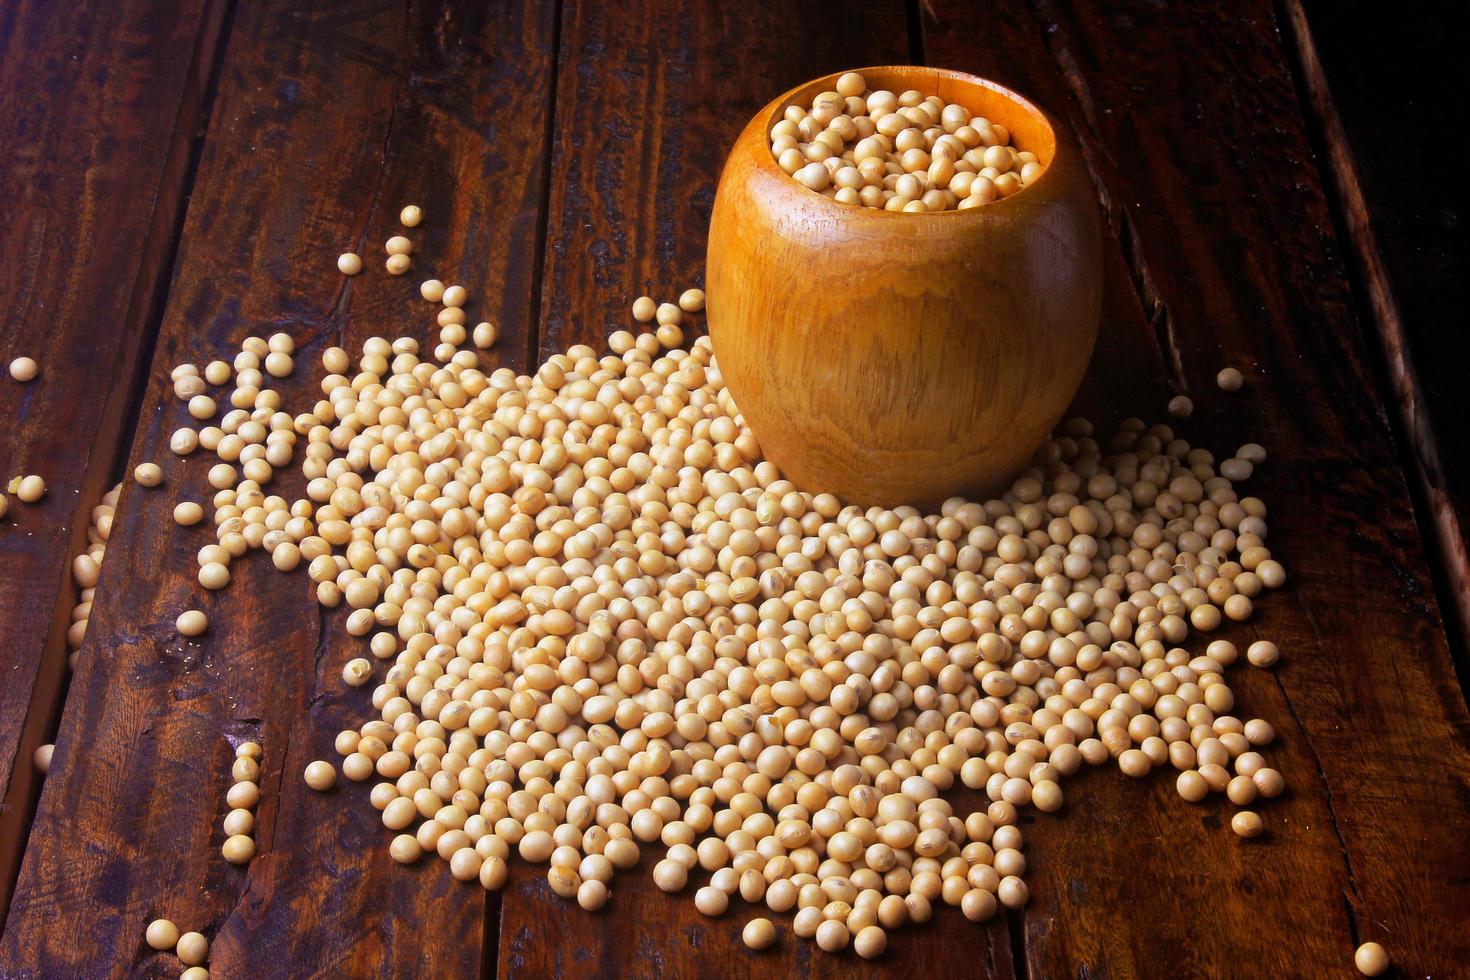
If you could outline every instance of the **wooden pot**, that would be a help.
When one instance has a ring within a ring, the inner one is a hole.
[[[988,494],[1024,465],[1060,417],[1080,385],[1096,337],[1100,306],[1100,245],[1097,197],[1075,147],[1049,116],[1019,95],[992,82],[960,72],[908,66],[859,69],[871,88],[937,94],[1010,129],[1013,146],[1036,153],[1046,170],[1018,194],[978,208],[927,214],[891,212],[838,203],[804,187],[779,168],[770,151],[768,134],[788,106],[834,88],[836,73],[793,88],[766,106],[739,135],[720,179],[711,221],[707,263],[707,317],[714,350],[729,389],[768,458],[801,488],[865,505],[935,505],[949,496]]]

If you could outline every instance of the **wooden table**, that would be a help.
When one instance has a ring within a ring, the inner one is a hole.
[[[178,964],[144,947],[143,926],[160,913],[212,937],[215,976],[541,976],[642,975],[1347,976],[1359,942],[1382,941],[1405,975],[1463,976],[1470,967],[1470,717],[1456,672],[1466,577],[1455,501],[1433,492],[1399,330],[1362,271],[1371,243],[1352,210],[1356,175],[1297,0],[1204,5],[861,0],[851,4],[434,2],[326,4],[227,0],[123,0],[90,6],[14,0],[0,7],[0,295],[5,304],[0,356],[36,356],[43,375],[31,385],[0,381],[4,473],[40,472],[51,492],[0,521],[0,901],[0,976],[174,976]],[[645,866],[618,879],[610,907],[596,916],[568,907],[523,866],[499,895],[451,882],[442,862],[397,867],[363,785],[315,795],[299,776],[361,708],[338,674],[362,646],[310,600],[304,574],[281,576],[260,559],[238,564],[231,588],[201,600],[214,625],[203,643],[181,642],[172,620],[196,595],[193,554],[209,535],[170,522],[174,499],[205,499],[202,457],[179,462],[165,446],[184,414],[166,382],[174,363],[229,355],[246,335],[288,330],[305,353],[284,388],[287,404],[309,404],[322,348],[431,328],[409,281],[379,274],[379,246],[409,201],[426,208],[419,248],[442,278],[471,283],[481,311],[505,329],[492,361],[523,369],[545,354],[624,326],[629,298],[701,282],[707,219],[723,152],[750,113],[787,85],[839,68],[915,61],[969,70],[1019,88],[1060,114],[1083,143],[1110,229],[1104,328],[1080,407],[1098,417],[1159,416],[1170,394],[1189,393],[1198,409],[1183,429],[1217,451],[1259,440],[1272,455],[1252,484],[1272,508],[1273,543],[1292,577],[1232,639],[1273,638],[1285,652],[1278,670],[1236,672],[1241,709],[1273,721],[1289,794],[1265,809],[1269,834],[1247,844],[1228,832],[1228,806],[1190,807],[1162,774],[1137,784],[1108,769],[1077,777],[1061,814],[1027,821],[1029,908],[975,927],[947,908],[928,926],[900,931],[879,963],[824,955],[791,938],[759,957],[738,944],[746,910],[712,921],[651,887]],[[64,632],[75,595],[67,571],[102,492],[142,460],[164,461],[169,492],[126,486],[78,669],[67,677]],[[245,870],[218,857],[232,743],[247,737],[265,744],[257,857]],[[332,258],[349,246],[363,250],[371,272],[346,282]],[[1246,371],[1248,388],[1227,396],[1212,381],[1226,364]],[[56,756],[42,791],[30,754],[54,738]]]

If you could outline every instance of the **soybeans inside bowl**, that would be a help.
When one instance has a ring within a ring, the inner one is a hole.
[[[918,213],[970,209],[1014,195],[1041,175],[1045,166],[1035,153],[1014,146],[1007,126],[972,112],[966,105],[913,89],[895,92],[885,88],[871,88],[863,74],[854,70],[838,76],[834,88],[816,94],[809,105],[790,104],[769,132],[771,151],[780,167],[805,187],[841,203],[891,211]]]

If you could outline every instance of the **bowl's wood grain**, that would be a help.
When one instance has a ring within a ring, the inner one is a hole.
[[[861,68],[871,87],[937,93],[1011,129],[1014,145],[1035,152],[1046,166],[1042,176],[1014,197],[969,210],[912,215],[839,204],[794,182],[772,159],[767,133],[785,107],[833,86],[835,74],[790,90],[762,110],[739,135],[719,183],[710,228],[707,274],[709,328],[727,384],[769,459],[802,488],[863,504],[935,504],[952,495],[992,490],[1024,464],[1064,411],[1084,375],[1096,335],[1100,302],[1099,205],[1076,150],[1041,110],[999,85],[961,73],[918,67]]]

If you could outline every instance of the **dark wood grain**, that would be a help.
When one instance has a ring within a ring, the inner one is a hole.
[[[14,474],[39,473],[50,488],[44,500],[28,506],[13,498],[0,524],[0,763],[0,921],[4,917],[40,780],[30,757],[54,730],[66,676],[66,631],[77,595],[69,574],[70,559],[84,548],[90,512],[107,490],[126,451],[141,358],[157,318],[186,191],[191,149],[226,5],[208,0],[177,3],[125,0],[92,12],[82,5],[19,1],[0,9],[0,195],[8,215],[0,231],[0,367],[24,355],[40,363],[39,378],[23,385],[0,373],[0,411],[9,422],[0,433],[0,491]]]
[[[1220,453],[1256,439],[1273,454],[1252,486],[1272,506],[1273,541],[1292,575],[1287,591],[1266,598],[1250,626],[1221,633],[1243,643],[1260,636],[1278,641],[1285,654],[1273,677],[1245,667],[1235,675],[1239,711],[1271,719],[1281,737],[1268,756],[1288,777],[1288,796],[1262,808],[1268,836],[1246,844],[1230,834],[1228,807],[1191,808],[1161,776],[1140,787],[1101,771],[1074,783],[1062,819],[1037,818],[1033,825],[1032,902],[1026,913],[1027,959],[1034,975],[1294,975],[1342,972],[1359,941],[1378,939],[1407,974],[1451,974],[1470,954],[1461,929],[1470,898],[1463,874],[1470,852],[1460,831],[1470,796],[1467,720],[1364,335],[1357,319],[1271,5],[1175,9],[1140,3],[1085,7],[1009,4],[979,12],[963,4],[937,3],[925,25],[927,57],[935,64],[992,74],[1068,114],[1087,149],[1129,278],[1137,312],[1109,325],[1120,368],[1130,355],[1167,364],[1172,385],[1195,399],[1196,416],[1180,428]],[[1171,390],[1141,385],[1116,404],[1157,417]],[[1227,363],[1246,371],[1248,388],[1228,396],[1212,380]],[[1455,809],[1457,820],[1425,821],[1436,800]]]
[[[200,596],[193,555],[212,534],[174,526],[168,514],[177,498],[206,500],[203,453],[184,462],[167,452],[168,435],[187,418],[166,382],[174,363],[231,356],[245,336],[286,330],[298,343],[297,371],[280,386],[287,405],[304,411],[319,394],[320,353],[332,343],[356,349],[370,335],[414,335],[427,345],[436,339],[431,307],[417,296],[417,283],[432,275],[469,285],[472,311],[501,321],[507,337],[486,362],[525,365],[541,209],[554,8],[512,3],[490,13],[470,3],[365,4],[339,9],[266,2],[237,11],[131,460],[163,463],[166,488],[126,490],[115,536],[0,952],[0,973],[38,976],[175,975],[178,963],[143,946],[144,924],[161,913],[214,939],[210,966],[219,976],[478,975],[486,937],[484,890],[455,884],[440,861],[405,871],[386,858],[387,835],[367,801],[368,785],[347,785],[321,797],[305,788],[300,773],[311,758],[331,758],[334,732],[370,714],[366,692],[345,690],[340,668],[364,648],[340,629],[341,613],[319,614],[302,571],[282,576],[260,554],[237,563],[229,590]],[[219,856],[232,745],[247,737],[260,740],[265,753],[255,861],[246,870],[226,865]],[[425,208],[413,275],[393,279],[382,271],[382,240],[400,231],[396,214],[408,202]],[[190,605],[208,611],[213,625],[199,643],[180,640],[171,624]],[[336,255],[360,248],[367,270],[351,281],[337,274]],[[270,489],[299,496],[301,480],[283,476]]]
[[[1458,421],[1465,364],[1470,357],[1470,338],[1457,322],[1465,306],[1470,240],[1462,226],[1468,198],[1448,153],[1423,153],[1416,134],[1453,132],[1452,109],[1438,94],[1459,84],[1464,66],[1453,52],[1465,29],[1439,20],[1442,12],[1466,20],[1462,9],[1407,11],[1413,15],[1371,25],[1360,4],[1349,15],[1289,0],[1283,6],[1286,33],[1296,55],[1299,86],[1319,138],[1325,186],[1332,192],[1349,257],[1357,271],[1369,325],[1375,328],[1392,393],[1397,429],[1426,519],[1432,562],[1443,578],[1441,599],[1458,645],[1452,644],[1463,677],[1470,661],[1470,554],[1465,536],[1470,517],[1470,435]],[[1355,68],[1359,59],[1387,46],[1409,70],[1393,72],[1394,86],[1383,86]],[[1405,166],[1413,168],[1414,181],[1399,179]]]
[[[552,353],[579,342],[603,348],[609,331],[629,328],[631,299],[646,292],[670,300],[689,285],[702,285],[708,218],[725,153],[751,115],[782,90],[817,75],[853,66],[905,62],[910,48],[902,3],[867,2],[845,6],[837,19],[812,4],[651,3],[619,5],[568,4],[563,16],[544,286],[542,352]],[[834,957],[789,934],[789,918],[741,904],[716,920],[693,909],[693,890],[670,896],[654,888],[649,873],[659,854],[648,852],[639,866],[616,877],[609,906],[593,916],[551,893],[541,868],[518,867],[502,904],[499,976],[518,977],[769,975],[839,976],[910,975],[929,968],[941,975],[1013,975],[1005,920],[974,927],[949,907],[939,911],[931,924],[894,933],[886,957],[870,964],[849,951]],[[744,922],[763,913],[779,924],[783,937],[772,950],[753,954],[739,940]],[[690,336],[704,332],[702,317],[695,317]]]

